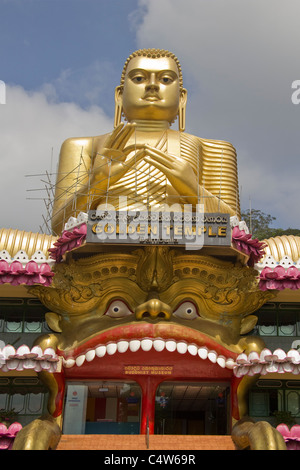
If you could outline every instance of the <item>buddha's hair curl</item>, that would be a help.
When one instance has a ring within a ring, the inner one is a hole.
[[[161,49],[150,48],[148,49],[140,49],[132,53],[127,59],[124,65],[121,77],[120,86],[123,87],[124,85],[125,78],[127,67],[129,63],[133,58],[138,57],[145,57],[154,58],[168,57],[174,60],[176,64],[178,69],[179,77],[180,90],[184,89],[183,88],[183,79],[181,66],[177,57],[171,52],[167,50]]]

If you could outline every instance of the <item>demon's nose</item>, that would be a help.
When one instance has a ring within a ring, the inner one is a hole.
[[[151,319],[155,319],[170,320],[172,313],[170,306],[160,300],[156,298],[152,298],[137,307],[135,313],[137,320]]]

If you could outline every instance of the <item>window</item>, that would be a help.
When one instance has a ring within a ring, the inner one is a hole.
[[[6,299],[2,298],[0,301],[0,333],[34,333],[51,332],[45,321],[45,313],[47,310],[38,299]]]
[[[254,333],[263,336],[300,336],[300,304],[290,303],[269,303],[271,304],[266,304],[259,310],[255,313],[258,317],[257,325]]]
[[[264,419],[273,418],[275,417],[275,412],[290,412],[295,419],[299,418],[300,423],[300,381],[271,380],[263,379],[259,379],[256,383],[255,387],[253,387],[249,394],[249,413],[251,417]]]
[[[0,379],[0,409],[9,412],[13,410],[16,414],[15,421],[20,422],[24,426],[45,413],[47,405],[48,393],[44,385],[40,382],[38,378],[28,377],[14,377],[10,378],[4,377]]]

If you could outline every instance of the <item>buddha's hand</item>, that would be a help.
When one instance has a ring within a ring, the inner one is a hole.
[[[237,450],[286,450],[286,445],[283,436],[273,427],[267,422],[263,421],[255,422],[245,419],[236,423],[232,430],[231,436]]]
[[[127,159],[128,154],[136,147],[133,145],[127,145],[129,140],[135,131],[135,125],[130,123],[126,125],[120,123],[109,136],[104,144],[103,148],[100,149],[95,158],[93,168],[92,183],[96,183],[98,190],[100,186],[106,188],[108,178],[110,181],[110,185],[113,184],[123,176],[133,163],[132,160],[138,161],[136,160],[140,158],[140,152],[138,152],[131,158]]]
[[[19,431],[15,438],[13,446],[13,450],[55,450],[59,442],[61,436],[61,432],[60,428],[53,417],[48,415],[33,421]]]
[[[144,150],[145,155],[144,160],[158,169],[165,175],[174,189],[181,195],[187,197],[187,202],[193,202],[197,196],[199,187],[196,175],[191,165],[186,161],[179,157],[167,154],[155,148],[145,145]]]

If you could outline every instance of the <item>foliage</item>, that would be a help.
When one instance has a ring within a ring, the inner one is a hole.
[[[260,240],[267,239],[273,237],[287,235],[293,235],[300,236],[300,229],[296,229],[290,228],[286,229],[278,228],[273,228],[269,226],[277,219],[270,214],[266,214],[260,210],[255,209],[249,210],[249,209],[242,212],[241,217],[246,223],[250,231],[254,238],[258,238]]]
[[[276,411],[273,413],[275,417],[275,427],[279,425],[280,424],[286,424],[290,429],[295,423],[296,425],[296,421],[295,419],[289,411]]]
[[[0,409],[0,422],[6,425],[7,426],[15,422],[18,414],[18,412],[16,412],[14,408],[10,410]]]

